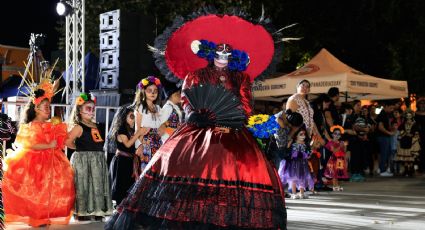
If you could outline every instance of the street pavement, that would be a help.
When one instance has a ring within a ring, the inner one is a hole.
[[[353,229],[351,230],[386,229],[415,230],[425,229],[425,176],[413,178],[384,178],[380,177],[368,178],[366,182],[343,182],[344,192],[322,192],[318,195],[310,196],[310,199],[298,200],[286,200],[288,211],[288,230],[295,230],[302,229],[321,230],[330,229],[334,230]],[[79,230],[90,230],[103,229],[104,223],[98,222],[85,222],[71,221],[70,225],[65,226],[53,225],[47,229]],[[24,224],[12,223],[14,224],[8,224],[6,229],[32,229]]]

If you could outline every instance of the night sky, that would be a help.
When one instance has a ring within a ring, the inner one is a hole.
[[[318,1],[298,1],[260,0],[254,1],[257,8],[261,10],[261,3],[265,4],[266,12],[270,12],[273,23],[277,28],[297,22],[297,26],[286,31],[284,36],[303,37],[301,41],[285,44],[288,48],[293,48],[293,52],[287,52],[288,56],[278,71],[286,74],[294,69],[302,57],[298,54],[308,53],[312,56],[322,48],[326,48],[341,61],[354,68],[370,75],[398,80],[409,80],[409,86],[418,86],[413,91],[419,93],[425,86],[423,78],[425,71],[425,66],[423,62],[425,55],[425,1],[416,0],[389,0],[385,1],[373,0],[334,1],[330,0]],[[56,5],[59,0],[27,0],[23,1],[15,0],[10,1],[4,0],[2,3],[0,17],[1,21],[0,44],[24,47],[29,47],[28,41],[31,33],[42,33],[47,35],[45,46],[41,47],[46,59],[52,61],[51,52],[57,50],[59,34],[55,28],[60,26],[58,22],[64,23],[65,19],[58,16],[56,12]],[[185,12],[176,7],[179,1],[156,0],[152,9],[167,15]],[[85,33],[93,40],[99,35],[97,30],[91,34]],[[102,12],[115,9],[104,8]],[[182,4],[192,1],[181,0]],[[258,10],[257,15],[262,11]]]
[[[46,59],[50,59],[50,52],[58,49],[57,45],[59,34],[55,29],[57,22],[60,18],[56,12],[56,3],[60,0],[27,0],[23,1],[15,0],[10,1],[2,1],[2,9],[0,15],[1,28],[0,39],[0,44],[23,47],[29,47],[29,39],[31,33],[42,33],[46,35],[45,45],[41,47]]]

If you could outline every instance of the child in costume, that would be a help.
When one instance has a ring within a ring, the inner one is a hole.
[[[345,156],[346,150],[346,146],[347,146],[346,142],[340,140],[342,134],[344,134],[344,130],[340,125],[335,125],[330,128],[332,135],[332,139],[324,146],[329,150],[333,153],[332,154],[327,164],[324,174],[325,177],[332,179],[333,183],[333,191],[343,191],[343,187],[339,186],[338,179],[348,179],[349,177],[347,171],[347,166]]]
[[[162,144],[161,137],[164,132],[165,127],[163,125],[169,117],[161,114],[161,108],[159,105],[160,100],[159,95],[159,91],[162,87],[160,80],[154,76],[150,76],[141,80],[138,85],[136,95],[134,102],[136,122],[135,125],[136,133],[141,129],[142,136],[136,142],[136,153],[141,159],[141,173]]]
[[[111,189],[112,199],[116,201],[117,204],[121,203],[122,199],[126,196],[128,191],[137,179],[138,172],[140,167],[140,163],[139,159],[135,154],[135,142],[141,135],[143,130],[140,128],[136,134],[134,129],[135,123],[134,107],[126,105],[119,109],[113,119],[110,132],[108,136],[108,152],[115,152],[115,155],[112,160],[110,168],[111,184]]]
[[[407,111],[405,116],[406,118],[405,122],[401,125],[400,130],[400,139],[395,160],[397,162],[404,167],[404,171],[403,175],[411,177],[414,175],[414,164],[417,157],[418,157],[421,150],[420,141],[420,137],[419,128],[416,123],[414,119],[414,115],[412,111]]]
[[[292,190],[291,199],[306,199],[309,197],[305,192],[307,188],[312,189],[314,188],[314,182],[310,170],[308,162],[311,152],[308,144],[306,144],[306,130],[304,126],[296,132],[294,136],[288,144],[290,147],[290,154],[284,164],[280,164],[279,173],[283,184],[288,184]],[[297,189],[301,192],[296,194]]]
[[[165,132],[162,136],[163,144],[167,140],[182,123],[184,113],[180,107],[181,99],[181,87],[177,87],[176,84],[164,85],[165,90],[164,90],[167,101],[162,107],[161,112],[164,117],[169,117],[165,124],[166,128],[165,127]]]
[[[104,141],[94,121],[95,107],[96,99],[89,94],[83,93],[76,98],[74,107],[69,120],[72,126],[66,141],[67,148],[76,149],[71,158],[71,164],[75,172],[76,201],[75,204],[75,215],[78,220],[88,220],[92,218],[102,221],[102,217],[107,216],[112,214],[112,201],[110,193],[110,186],[106,159],[103,149]]]
[[[24,110],[18,133],[15,142],[16,149],[8,154],[5,160],[5,171],[3,185],[4,205],[6,216],[6,221],[16,222],[14,221],[25,222],[34,227],[52,224],[68,224],[71,216],[75,198],[74,179],[74,173],[68,160],[63,151],[67,133],[67,129],[66,124],[58,122],[48,122],[51,113],[50,106],[50,101],[54,93],[54,87],[49,78],[42,78],[41,83],[33,89],[29,86],[31,88],[30,99]]]

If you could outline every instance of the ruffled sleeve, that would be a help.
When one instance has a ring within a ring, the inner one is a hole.
[[[53,135],[51,138],[53,141],[53,139],[57,140],[57,148],[62,149],[65,147],[65,141],[67,138],[67,125],[64,123],[60,123],[62,124],[52,125]]]
[[[162,108],[159,108],[160,113],[159,114],[160,123],[162,124],[168,121],[169,118],[173,110],[173,108],[169,101],[167,101]]]
[[[25,148],[29,148],[35,144],[47,144],[54,140],[58,141],[57,142],[57,148],[64,148],[66,137],[67,139],[67,127],[65,123],[54,125],[49,122],[32,122],[28,124],[21,124],[15,141],[15,145],[19,147]]]
[[[30,146],[34,141],[36,137],[31,129],[31,124],[21,124],[18,131],[14,144],[18,147],[22,148],[26,148]]]

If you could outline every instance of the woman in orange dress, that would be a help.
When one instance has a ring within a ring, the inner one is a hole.
[[[3,190],[4,206],[6,217],[6,222],[25,222],[34,227],[52,224],[68,224],[71,216],[75,198],[74,181],[74,173],[66,156],[63,151],[65,141],[67,134],[66,124],[61,123],[57,124],[48,121],[50,114],[50,100],[53,95],[52,85],[47,81],[39,86],[33,93],[33,97],[25,108],[24,114],[15,142],[16,149],[5,158],[5,169],[3,185]]]

